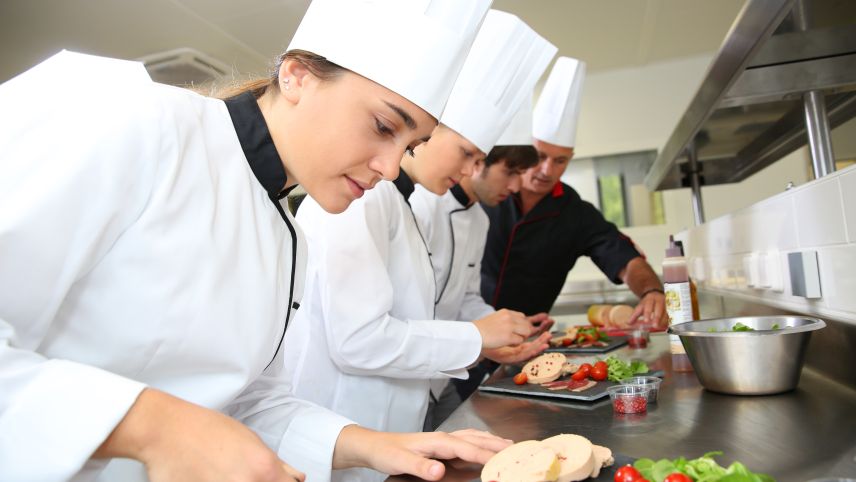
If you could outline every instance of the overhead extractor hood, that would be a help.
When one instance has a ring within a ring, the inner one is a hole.
[[[807,92],[817,92],[830,129],[856,116],[856,2],[845,0],[747,0],[709,68],[699,89],[648,173],[644,182],[650,190],[664,190],[691,186],[694,171],[700,186],[739,182],[808,143],[806,126]]]

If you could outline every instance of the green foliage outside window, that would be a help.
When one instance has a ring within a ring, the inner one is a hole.
[[[601,211],[606,219],[620,228],[626,227],[627,223],[624,198],[622,177],[619,175],[612,175],[610,176],[602,176],[598,178]]]

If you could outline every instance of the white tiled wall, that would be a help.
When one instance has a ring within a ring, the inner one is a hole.
[[[856,166],[779,194],[741,210],[680,233],[678,237],[684,240],[692,275],[703,289],[753,300],[788,310],[830,317],[856,323]],[[792,295],[787,255],[796,251],[817,251],[822,298],[812,300]]]
[[[823,297],[829,306],[833,306],[848,312],[856,313],[856,271],[856,244],[851,244],[820,249],[818,262],[822,268],[820,272]]]
[[[851,169],[845,172],[839,177],[841,191],[842,191],[843,208],[845,215],[846,227],[848,234],[848,241],[851,243],[856,243],[856,169]]]
[[[838,177],[830,179],[823,178],[805,186],[794,193],[794,212],[800,246],[807,247],[813,247],[842,244],[847,242],[845,230],[841,193]]]

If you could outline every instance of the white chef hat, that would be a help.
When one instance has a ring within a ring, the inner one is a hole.
[[[441,113],[475,36],[493,0],[313,0],[301,22],[288,48],[308,51],[324,57],[328,60],[363,76],[401,95],[438,119]]]
[[[505,130],[500,137],[496,144],[502,146],[509,145],[532,145],[532,117],[533,115],[532,106],[533,95],[531,90],[523,101],[520,107]]]
[[[538,140],[565,147],[574,147],[581,100],[582,87],[586,71],[585,63],[577,59],[559,56],[545,84],[534,110],[532,136]]]
[[[490,151],[538,80],[557,51],[556,47],[539,35],[516,16],[496,10],[490,10],[475,40],[441,117],[440,122],[457,132],[486,153]]]

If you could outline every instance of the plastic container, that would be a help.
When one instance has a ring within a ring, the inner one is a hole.
[[[661,378],[649,376],[635,376],[623,380],[619,383],[623,385],[628,385],[645,387],[649,388],[647,395],[647,399],[648,403],[656,403],[658,398],[659,387],[662,382]]]
[[[622,414],[635,414],[647,412],[648,398],[648,394],[652,388],[639,385],[617,385],[607,388],[613,406],[614,412]]]
[[[627,339],[629,348],[646,348],[650,340],[649,332],[647,328],[643,327],[638,327],[628,332]]]

